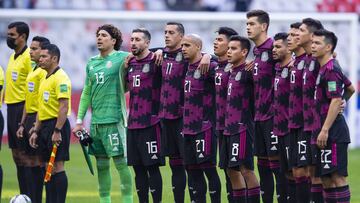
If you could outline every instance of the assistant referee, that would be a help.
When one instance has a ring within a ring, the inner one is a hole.
[[[63,69],[59,67],[60,51],[56,45],[52,44],[45,44],[41,49],[39,62],[39,66],[44,69],[47,73],[46,77],[40,85],[39,90],[39,108],[35,126],[30,138],[30,145],[35,148],[39,147],[39,150],[43,157],[44,161],[48,162],[54,143],[58,147],[51,179],[50,181],[46,183],[46,198],[52,203],[65,203],[67,190],[68,182],[64,167],[64,162],[69,160],[70,130],[70,125],[67,116],[70,115],[71,110],[70,106],[71,102],[71,82],[68,76]]]

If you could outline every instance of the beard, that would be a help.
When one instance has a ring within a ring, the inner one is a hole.
[[[138,48],[136,48],[136,49],[132,51],[132,54],[135,56],[137,56],[141,54],[142,52],[143,54],[144,49]]]

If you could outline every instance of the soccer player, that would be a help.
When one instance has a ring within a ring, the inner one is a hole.
[[[135,57],[130,60],[127,70],[126,81],[130,93],[129,108],[129,114],[127,140],[127,145],[128,165],[133,166],[135,173],[135,180],[139,202],[149,202],[148,197],[149,188],[152,195],[153,203],[160,203],[162,199],[162,179],[159,166],[164,165],[164,158],[161,154],[161,134],[160,120],[158,116],[159,110],[160,91],[161,83],[161,69],[155,63],[154,53],[150,52],[149,47],[151,36],[148,30],[141,28],[132,30],[131,41],[131,52]]]
[[[41,45],[47,44],[51,43],[47,38],[39,36],[35,36],[32,40],[30,47],[30,55],[32,62],[33,67],[32,71],[28,75],[26,80],[25,99],[25,107],[23,112],[21,121],[19,127],[17,131],[17,137],[20,139],[24,139],[27,144],[25,149],[28,156],[23,165],[30,168],[29,191],[29,196],[33,203],[37,203],[42,201],[43,182],[44,174],[45,170],[44,165],[38,152],[33,148],[28,145],[28,142],[30,137],[29,132],[36,120],[36,116],[38,111],[38,100],[39,96],[38,93],[40,84],[44,80],[46,75],[46,71],[39,67],[39,61],[41,49]]]
[[[45,79],[41,83],[39,88],[38,111],[36,122],[29,141],[31,146],[35,148],[39,147],[43,159],[46,163],[49,161],[51,153],[52,153],[53,145],[57,145],[57,152],[50,181],[46,183],[47,200],[52,203],[65,203],[67,191],[68,182],[64,167],[65,161],[69,161],[70,129],[70,125],[67,116],[69,116],[71,112],[71,82],[68,76],[63,69],[59,67],[60,51],[56,45],[52,44],[45,44],[41,47],[41,51],[39,61],[39,66],[47,72]]]
[[[303,81],[303,73],[306,63],[306,54],[304,48],[298,45],[298,41],[299,29],[302,23],[298,22],[290,25],[290,28],[288,36],[288,48],[295,56],[294,64],[290,70],[290,85],[289,108],[289,119],[288,126],[290,130],[291,141],[290,144],[290,156],[293,178],[288,180],[289,182],[289,192],[290,200],[302,202],[309,202],[309,186],[306,169],[311,163],[311,154],[310,145],[311,137],[303,133],[303,95],[298,92],[302,89]]]
[[[309,169],[311,177],[311,186],[306,186],[307,180],[303,177],[306,177],[307,173],[304,167],[295,169],[296,170],[294,175],[298,177],[302,177],[302,181],[297,183],[304,186],[300,186],[304,192],[304,194],[308,194],[311,190],[311,200],[315,202],[323,202],[322,191],[323,191],[321,181],[319,177],[315,177],[315,166],[317,162],[318,156],[317,158],[318,151],[315,140],[317,135],[313,134],[314,126],[314,117],[313,112],[315,107],[314,98],[314,94],[316,78],[318,74],[319,70],[319,65],[315,58],[312,55],[311,50],[312,36],[315,31],[323,28],[323,27],[320,21],[310,18],[304,18],[299,29],[298,39],[297,41],[298,45],[304,49],[306,53],[306,64],[303,70],[302,81],[303,81],[302,88],[303,106],[302,110],[303,114],[303,137],[311,140],[310,144],[311,152],[311,166],[309,166]],[[299,154],[296,156],[300,156],[303,154]]]
[[[355,91],[349,80],[344,75],[340,66],[333,58],[333,52],[336,47],[337,41],[336,35],[332,32],[323,29],[314,31],[311,45],[312,56],[315,57],[320,65],[320,69],[316,81],[316,86],[314,96],[316,109],[315,118],[315,131],[317,135],[317,146],[321,149],[319,155],[318,163],[321,178],[324,188],[324,198],[327,203],[344,202],[350,202],[350,190],[346,178],[348,176],[347,169],[348,156],[347,151],[350,140],[349,130],[344,117],[340,112],[341,108],[342,99],[348,100]]]
[[[185,169],[183,163],[183,137],[181,133],[183,124],[184,80],[188,64],[187,60],[185,60],[181,51],[181,41],[185,32],[183,25],[177,22],[168,22],[165,27],[165,48],[163,48],[163,59],[161,72],[162,76],[159,117],[161,119],[162,131],[162,154],[169,157],[169,162],[172,173],[172,184],[174,196],[174,202],[179,203],[184,202],[184,192],[186,185],[186,178]],[[209,54],[204,54],[199,65],[199,69],[207,68],[211,57]],[[190,178],[188,182],[189,187],[190,199],[193,200],[193,196],[191,180]]]
[[[0,65],[0,109],[1,109],[3,98],[4,80],[4,72],[2,67]],[[3,134],[4,124],[4,120],[1,110],[0,112],[0,152],[1,150],[2,138]],[[0,162],[0,200],[1,198],[2,189],[3,177],[3,171]]]
[[[7,123],[9,146],[11,148],[13,159],[15,163],[17,171],[17,176],[20,192],[20,193],[29,195],[29,187],[28,189],[30,173],[29,168],[25,168],[24,163],[23,163],[26,158],[24,150],[25,150],[26,143],[24,139],[17,139],[16,132],[21,121],[24,106],[26,82],[27,75],[32,71],[29,49],[26,44],[29,34],[29,26],[23,22],[13,22],[8,25],[7,36],[7,46],[15,51],[10,57],[6,71],[6,77],[5,102],[7,105]]]
[[[217,35],[214,41],[214,53],[218,58],[218,65],[215,69],[215,77],[216,99],[216,132],[219,143],[219,151],[221,151],[221,142],[223,138],[223,134],[225,126],[226,103],[227,93],[227,86],[231,68],[229,63],[228,65],[228,58],[227,53],[229,40],[231,36],[239,34],[233,29],[228,27],[221,27],[216,31]],[[228,201],[231,202],[232,194],[231,183],[229,179],[229,176],[225,175],[226,179],[226,183],[227,195]],[[226,173],[226,169],[223,171]]]
[[[163,60],[161,69],[162,79],[160,99],[160,103],[159,118],[161,119],[162,129],[162,137],[163,155],[169,156],[169,163],[172,173],[172,185],[174,197],[174,202],[179,203],[183,203],[184,199],[186,183],[186,175],[183,163],[183,137],[181,133],[183,124],[183,104],[184,90],[183,92],[185,74],[188,66],[187,61],[185,60],[181,51],[181,41],[185,32],[184,27],[181,23],[175,22],[168,22],[165,27],[165,47],[163,50]],[[190,198],[193,200],[192,187],[189,183],[189,188]]]
[[[274,101],[273,105],[274,109],[274,123],[273,130],[274,134],[278,136],[279,142],[279,152],[280,158],[281,172],[286,175],[289,180],[291,176],[291,148],[290,149],[291,137],[290,132],[288,127],[289,113],[289,104],[290,82],[290,62],[292,61],[292,57],[291,53],[288,48],[287,40],[288,34],[286,33],[279,33],[274,36],[273,51],[273,57],[277,62],[275,66],[276,73],[274,83]],[[289,196],[288,190],[286,191],[288,196]]]
[[[232,184],[232,202],[248,202],[255,203],[260,202],[260,187],[254,172],[253,153],[254,123],[253,119],[254,113],[254,89],[252,72],[246,70],[246,65],[245,60],[251,48],[250,41],[246,38],[237,35],[229,37],[229,48],[227,52],[228,61],[231,66],[231,72],[227,87],[227,91],[225,125],[223,139],[220,153],[221,167],[226,169]]]
[[[284,174],[280,173],[280,168],[278,152],[278,137],[273,132],[273,115],[274,111],[272,106],[273,100],[273,88],[275,75],[275,71],[274,67],[275,63],[272,57],[272,52],[273,40],[267,36],[267,32],[269,25],[269,15],[265,11],[259,10],[252,10],[247,13],[247,32],[249,39],[255,43],[254,54],[255,55],[253,73],[254,77],[255,99],[255,113],[254,117],[255,123],[255,153],[258,157],[258,168],[263,202],[273,202],[274,183],[273,174],[275,175],[278,201],[281,202],[286,202],[285,185],[286,179]]]
[[[132,192],[133,190],[131,173],[127,165],[125,153],[126,148],[125,135],[126,119],[127,119],[124,93],[125,91],[123,64],[128,53],[119,51],[122,43],[122,35],[119,29],[110,24],[106,24],[99,27],[96,32],[96,38],[99,54],[89,59],[86,68],[86,76],[85,83],[80,100],[76,126],[73,130],[73,133],[83,129],[82,122],[89,107],[92,111],[90,134],[93,141],[89,148],[89,153],[95,156],[98,176],[100,203],[111,203],[111,197],[110,195],[112,179],[110,173],[110,158],[113,158],[115,166],[120,176],[122,200],[125,203],[133,203],[133,197]]]
[[[184,162],[188,171],[188,175],[192,178],[194,188],[195,202],[206,202],[206,193],[207,189],[204,172],[208,180],[211,203],[220,202],[221,194],[221,185],[219,177],[216,170],[216,152],[217,144],[214,130],[216,121],[215,110],[215,95],[214,70],[218,63],[212,62],[210,65],[210,71],[204,74],[197,68],[202,56],[201,52],[202,46],[202,41],[198,35],[191,34],[184,37],[181,43],[183,56],[188,60],[189,64],[185,79],[184,90],[184,123],[183,127],[184,143]]]

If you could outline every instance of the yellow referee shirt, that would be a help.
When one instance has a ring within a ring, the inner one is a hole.
[[[10,104],[18,103],[23,101],[25,100],[25,96],[26,80],[27,76],[32,69],[31,65],[30,50],[29,48],[26,48],[20,55],[15,58],[15,53],[12,54],[9,59],[8,65],[6,71],[6,78],[5,99],[5,103]]]
[[[27,113],[34,113],[38,111],[38,94],[40,83],[45,79],[47,72],[39,67],[36,66],[36,63],[33,71],[28,74],[26,81],[25,108]]]
[[[70,115],[71,111],[71,82],[67,74],[61,68],[57,68],[54,73],[44,79],[40,85],[39,90],[39,103],[38,116],[40,121],[56,118],[58,117],[58,114],[60,105],[58,100],[62,98],[69,98],[69,110],[67,115]]]
[[[3,100],[3,92],[5,87],[4,86],[4,72],[2,67],[0,65],[0,84],[2,87],[2,89],[0,93],[0,108],[1,108]]]

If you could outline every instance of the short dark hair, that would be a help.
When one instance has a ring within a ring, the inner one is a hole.
[[[48,38],[40,36],[36,36],[32,38],[32,42],[33,41],[39,42],[40,47],[41,47],[46,44],[50,44],[50,40]]]
[[[302,23],[300,22],[296,22],[291,24],[290,23],[290,28],[292,28],[299,29]]]
[[[56,61],[59,62],[60,58],[60,51],[58,47],[54,44],[48,43],[50,44],[45,44],[40,48],[43,50],[47,50],[50,55],[53,56],[57,56],[58,60]]]
[[[8,25],[8,29],[14,28],[15,27],[18,34],[20,35],[25,34],[26,36],[25,40],[27,40],[29,36],[29,27],[27,23],[20,21],[16,21],[18,22],[13,22]]]
[[[284,42],[288,42],[287,41],[288,34],[284,32],[280,32],[280,33],[275,34],[274,38],[275,42],[277,40],[283,40]]]
[[[248,51],[247,55],[249,54],[251,46],[250,40],[248,38],[240,36],[241,35],[234,35],[230,37],[230,41],[239,41],[240,43],[241,48],[243,49],[247,49]]]
[[[139,32],[144,34],[145,37],[149,40],[151,40],[151,35],[149,31],[147,29],[143,28],[135,28],[137,29],[133,29],[132,32],[133,33]]]
[[[311,18],[306,18],[302,20],[302,24],[305,24],[310,33],[312,33],[317,30],[322,29],[324,28],[321,22],[318,20]]]
[[[247,15],[247,18],[253,17],[257,17],[258,22],[262,24],[262,23],[266,23],[267,25],[267,27],[266,31],[268,28],[270,23],[270,19],[269,15],[266,11],[260,10],[252,10],[248,12],[247,11],[246,17]]]
[[[313,33],[315,37],[316,36],[324,36],[325,40],[325,43],[333,45],[332,46],[331,52],[333,53],[337,45],[338,38],[337,37],[334,32],[329,31],[325,29],[320,29],[318,30],[317,30]]]
[[[229,27],[219,27],[219,28],[216,32],[219,34],[225,35],[228,38],[226,39],[230,39],[230,37],[234,35],[238,35],[238,32],[237,32],[233,29]]]
[[[183,35],[185,34],[185,30],[183,24],[179,23],[180,22],[176,22],[170,21],[172,22],[167,22],[166,26],[167,25],[176,25],[177,27],[177,31]]]
[[[114,45],[114,49],[118,51],[118,49],[119,51],[123,41],[122,37],[122,33],[121,32],[118,28],[111,24],[105,24],[97,28],[96,35],[101,30],[103,30],[107,31],[110,35],[110,36],[116,40],[116,43]]]

